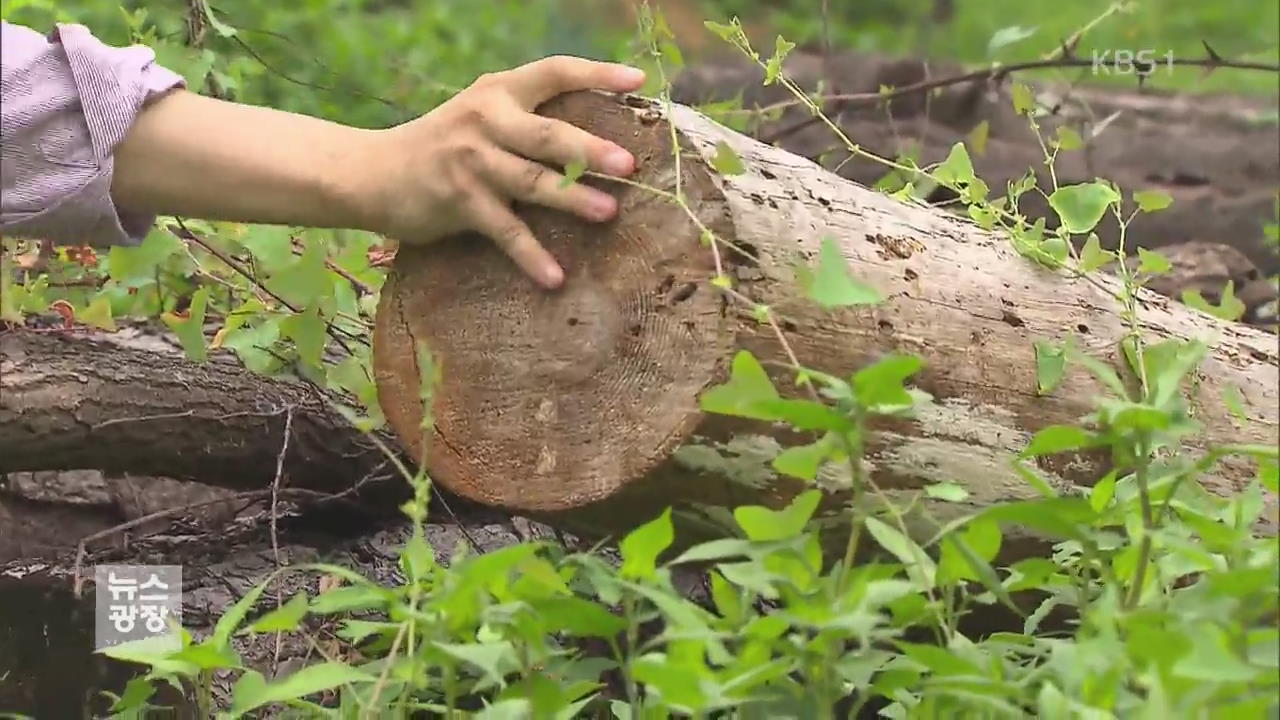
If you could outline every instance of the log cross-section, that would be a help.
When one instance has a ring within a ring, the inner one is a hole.
[[[803,485],[773,471],[769,461],[784,447],[813,439],[768,425],[701,413],[698,396],[725,377],[734,350],[747,349],[761,359],[783,391],[794,387],[783,348],[747,305],[728,301],[713,285],[714,255],[683,208],[643,187],[592,178],[586,182],[614,193],[621,206],[620,218],[602,226],[542,208],[520,208],[520,214],[566,269],[566,284],[556,292],[540,291],[484,239],[465,234],[423,249],[403,248],[382,293],[374,353],[377,382],[388,419],[415,458],[422,452],[416,343],[424,343],[443,372],[433,400],[427,469],[449,489],[487,504],[624,526],[668,505],[713,517],[735,504],[784,502]],[[1127,329],[1117,312],[1115,277],[1088,282],[1044,269],[1017,254],[1006,240],[944,211],[905,204],[826,171],[813,162],[744,137],[677,103],[669,119],[657,102],[585,92],[559,97],[540,110],[625,146],[640,160],[635,182],[674,192],[676,181],[672,126],[681,143],[680,188],[697,217],[721,237],[720,259],[740,292],[773,309],[802,365],[844,376],[890,352],[916,353],[926,362],[914,382],[935,399],[913,419],[880,424],[868,449],[867,466],[876,485],[895,498],[942,480],[962,483],[976,506],[1033,494],[1008,461],[1038,428],[1081,420],[1104,390],[1084,370],[1072,368],[1053,394],[1036,394],[1034,340],[1061,342],[1070,334],[1088,351],[1118,365],[1118,346]],[[1142,294],[1142,325],[1152,338],[1205,338],[1212,346],[1190,399],[1209,441],[1273,443],[1277,440],[1277,350],[1274,335],[1213,319],[1153,293]],[[855,275],[886,297],[884,304],[825,311],[804,297],[796,266],[815,262],[823,237],[834,238]],[[1106,457],[1075,455],[1042,463],[1045,474],[1062,485],[1093,481]],[[1244,460],[1221,465],[1208,482],[1218,491],[1240,486],[1253,472]],[[710,161],[723,141],[746,162],[744,174],[721,176]],[[1222,399],[1229,384],[1242,393],[1248,421],[1235,421]],[[964,505],[920,504],[935,520],[963,510]]]

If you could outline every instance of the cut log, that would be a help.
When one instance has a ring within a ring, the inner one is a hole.
[[[628,527],[672,504],[688,520],[725,521],[725,509],[742,504],[780,505],[804,487],[769,466],[780,449],[814,439],[758,423],[702,413],[698,396],[724,379],[734,350],[747,349],[766,365],[779,389],[793,387],[785,350],[744,304],[729,303],[711,283],[715,261],[684,211],[644,188],[591,179],[619,199],[621,216],[604,227],[539,207],[520,208],[521,215],[566,269],[567,282],[559,292],[540,291],[486,240],[468,234],[425,248],[402,247],[382,293],[373,346],[376,378],[384,411],[412,458],[423,453],[416,346],[424,343],[443,374],[433,398],[427,465],[435,480],[463,496],[599,531]],[[801,365],[844,376],[891,351],[919,354],[927,364],[916,384],[935,398],[914,420],[880,424],[866,456],[872,479],[891,499],[905,503],[927,484],[953,480],[969,489],[968,503],[921,502],[916,506],[923,528],[990,503],[1034,495],[1009,462],[1038,428],[1081,420],[1103,390],[1084,370],[1070,369],[1059,390],[1042,397],[1036,391],[1034,340],[1061,341],[1073,333],[1091,353],[1113,361],[1125,328],[1116,311],[1116,279],[1101,277],[1096,285],[1044,270],[1014,252],[1009,242],[940,210],[910,206],[846,180],[803,158],[749,139],[677,104],[668,122],[657,103],[581,92],[556,99],[541,110],[623,145],[640,160],[635,181],[670,191],[675,185],[671,126],[682,141],[681,183],[693,212],[732,247],[719,249],[739,291],[776,312]],[[1192,403],[1211,441],[1274,443],[1277,438],[1277,351],[1275,337],[1253,328],[1221,322],[1147,291],[1142,296],[1142,323],[1154,338],[1205,338],[1213,343]],[[823,236],[834,239],[856,275],[888,299],[883,305],[825,312],[804,298],[794,265],[814,262]],[[1091,482],[1102,475],[1101,458],[1075,455],[1044,460],[1042,471],[1061,486]],[[723,178],[709,167],[721,141],[737,150],[747,173]],[[1220,465],[1210,483],[1218,491],[1240,486],[1253,472],[1244,461]],[[1248,422],[1233,420],[1221,397],[1228,385],[1243,393]]]

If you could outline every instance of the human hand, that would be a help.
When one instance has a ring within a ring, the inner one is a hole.
[[[467,229],[488,236],[528,274],[548,289],[563,283],[563,271],[509,206],[513,199],[571,212],[589,220],[606,221],[618,211],[611,195],[577,183],[562,187],[562,168],[578,160],[592,171],[625,177],[635,170],[635,159],[624,149],[568,123],[534,114],[538,105],[564,92],[591,89],[625,92],[637,90],[644,82],[644,71],[626,66],[558,55],[483,77],[439,107],[412,121],[378,133],[361,170],[371,191],[371,227],[406,244],[424,244]]]

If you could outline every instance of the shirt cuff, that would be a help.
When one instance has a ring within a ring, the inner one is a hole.
[[[90,140],[100,171],[85,189],[89,191],[84,208],[92,216],[99,216],[102,240],[107,244],[135,245],[141,243],[155,222],[155,214],[125,212],[116,206],[110,195],[114,149],[125,137],[139,113],[152,100],[171,89],[186,86],[182,76],[158,64],[153,51],[145,46],[111,47],[101,42],[82,24],[57,24],[55,34],[63,46],[79,95]]]

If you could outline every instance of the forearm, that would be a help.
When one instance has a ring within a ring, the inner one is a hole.
[[[209,98],[185,91],[175,91],[153,103],[141,113],[116,151],[111,193],[118,206],[136,213],[180,215],[228,221],[374,230],[361,163],[379,131],[357,129],[306,116]]]

